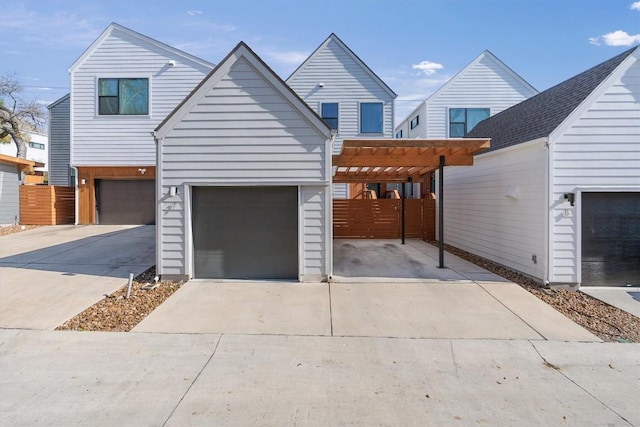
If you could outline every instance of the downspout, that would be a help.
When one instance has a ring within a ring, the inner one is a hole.
[[[74,166],[70,166],[70,168],[74,170],[74,179],[75,199],[75,203],[74,210],[75,208],[74,221],[74,225],[78,226],[79,204],[79,198],[78,177],[78,168]]]
[[[550,209],[551,211],[551,200],[553,192],[552,186],[553,182],[551,174],[553,169],[552,166],[552,156],[549,138],[548,137],[544,139],[545,153],[546,153],[545,174],[545,200],[546,204],[545,208],[544,229],[544,257],[545,261],[544,276],[544,285],[549,287],[550,283],[552,258],[552,254],[553,252],[550,247],[551,241],[551,237],[550,235],[552,228],[550,223],[551,219]]]
[[[156,224],[156,277],[161,278],[161,272],[163,271],[162,258],[162,211],[161,207],[163,202],[162,199],[162,188],[161,145],[155,130],[150,133],[151,134],[156,145],[156,169],[155,202]]]

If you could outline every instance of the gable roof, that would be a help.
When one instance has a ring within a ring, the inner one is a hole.
[[[472,129],[467,136],[472,138],[485,137],[491,138],[491,147],[487,152],[548,136],[629,56],[640,47],[636,46],[620,54],[528,99],[481,122]]]
[[[309,123],[321,134],[327,138],[331,137],[331,130],[321,117],[316,113],[254,52],[242,40],[191,92],[154,130],[156,140],[167,134],[200,100],[206,96],[209,92],[240,58],[245,58],[292,106],[302,113]]]
[[[70,98],[70,93],[69,93],[47,105],[47,109],[51,110],[51,109],[64,102]]]
[[[321,51],[332,41],[336,42],[353,60],[391,96],[395,99],[398,95],[379,77],[334,33],[331,33],[325,41],[318,46],[310,56],[299,66],[296,69],[286,80],[287,82],[293,78],[307,66],[318,54]]]
[[[122,32],[134,38],[157,47],[161,49],[189,60],[212,69],[214,64],[180,50],[142,34],[116,23],[111,23],[100,35],[82,54],[71,66],[68,71],[71,73],[80,66],[107,37],[111,35],[114,30]]]

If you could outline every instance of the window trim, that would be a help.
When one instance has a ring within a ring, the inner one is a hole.
[[[467,129],[468,123],[468,110],[487,110],[489,114],[487,118],[491,117],[491,107],[449,107],[447,111],[447,134],[449,138],[462,138],[471,130]],[[451,124],[464,124],[464,131],[463,136],[457,137],[451,137]],[[464,110],[464,122],[451,122],[451,110]]]
[[[359,128],[359,134],[376,135],[384,135],[384,109],[385,103],[381,101],[361,101],[358,105],[358,112],[359,118],[358,122]],[[365,104],[379,104],[381,107],[381,127],[380,131],[363,131],[363,126],[362,118],[363,120],[362,110],[362,106]]]
[[[403,137],[403,131],[401,128],[397,133],[396,131],[395,138],[398,139],[399,139]]]
[[[28,146],[30,148],[38,149],[41,150],[45,150],[45,144],[31,141],[29,141]]]
[[[327,125],[329,125],[332,130],[339,131],[340,125],[340,103],[338,102],[320,102],[320,116],[323,120],[324,122],[325,118],[323,115],[323,106],[326,105],[331,104],[335,104],[337,107],[337,115],[335,118],[333,117],[327,117],[327,119],[334,119],[336,120],[337,124],[336,128],[333,128],[328,122]]]
[[[419,124],[420,123],[419,119],[420,115],[418,113],[412,120],[411,118],[410,125],[410,129],[412,130],[416,128]]]
[[[145,119],[152,118],[152,93],[153,81],[152,76],[148,75],[130,74],[124,75],[99,75],[95,76],[94,92],[95,108],[95,117],[97,118],[110,120],[119,119]],[[100,114],[99,107],[99,81],[102,79],[146,79],[148,84],[147,87],[148,92],[147,103],[147,114],[114,114],[110,115]]]

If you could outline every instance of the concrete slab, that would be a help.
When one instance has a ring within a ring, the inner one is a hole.
[[[581,287],[580,291],[585,293],[612,306],[616,307],[640,318],[640,288],[615,288],[593,287]]]
[[[0,328],[52,329],[125,284],[129,273],[139,274],[155,263],[155,226],[150,226],[58,226],[39,228],[21,233],[0,237],[0,310]]]
[[[548,340],[563,341],[583,341],[600,342],[601,340],[597,337],[527,291],[519,286],[510,283],[476,282],[480,286],[524,322]]]
[[[83,425],[101,426],[162,425],[192,384],[213,353],[219,337],[210,335],[181,335],[29,331],[0,330],[0,425],[7,426],[30,426],[37,425],[60,426]]]
[[[167,422],[167,426],[306,425],[397,425],[432,426],[455,425],[508,425],[529,426],[552,425],[625,425],[624,420],[604,402],[587,392],[560,373],[546,365],[528,341],[427,340],[361,338],[254,336],[234,336],[224,335],[214,356]],[[596,370],[593,376],[598,377],[601,370]]]
[[[533,339],[544,339],[540,334],[478,285],[471,282],[432,282],[425,283],[331,283],[331,291],[333,334],[340,336],[439,338]]]
[[[544,342],[535,342],[534,346],[545,360],[557,367],[558,371],[595,398],[604,403],[612,411],[628,422],[619,424],[640,426],[640,344],[611,344]],[[591,425],[598,424],[592,421]]]
[[[204,280],[193,280],[186,283],[166,301],[132,330],[136,332],[230,333],[257,334],[315,335],[331,335],[329,293],[328,284],[269,282],[219,282]]]

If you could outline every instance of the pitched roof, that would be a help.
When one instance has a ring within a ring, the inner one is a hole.
[[[132,37],[160,48],[166,51],[212,69],[214,64],[173,47],[142,34],[116,23],[111,23],[100,35],[82,54],[71,66],[69,70],[70,73],[83,63],[88,56],[115,30],[125,33]]]
[[[368,74],[387,92],[395,99],[398,95],[379,77],[341,40],[335,33],[331,33],[314,51],[286,80],[287,82],[293,78],[310,62],[314,59],[316,55],[332,41],[335,41],[355,62],[359,64],[364,71]]]
[[[51,110],[53,108],[62,103],[70,98],[70,93],[69,93],[47,105],[47,109]]]
[[[638,47],[636,46],[563,82],[501,112],[479,123],[466,136],[474,138],[484,137],[491,138],[491,147],[488,152],[548,136]]]
[[[156,128],[156,140],[166,135],[185,114],[211,90],[219,80],[221,75],[228,72],[232,65],[242,58],[248,60],[276,90],[280,92],[293,106],[305,116],[311,125],[315,127],[318,132],[329,138],[331,135],[331,131],[326,122],[279,77],[248,45],[241,41],[192,91]]]

